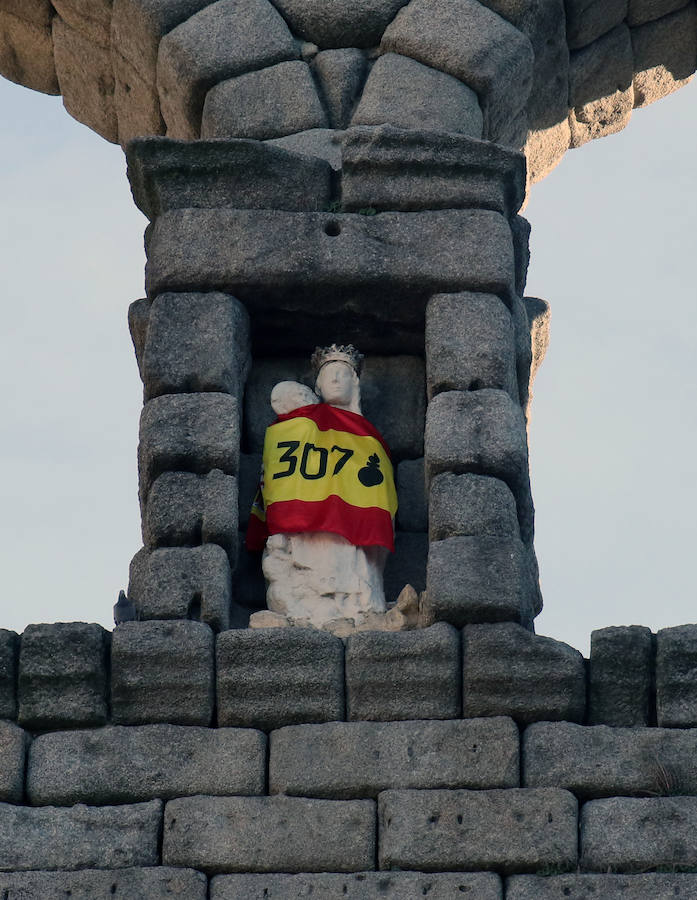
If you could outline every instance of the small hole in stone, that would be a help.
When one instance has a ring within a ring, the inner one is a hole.
[[[333,220],[327,222],[324,229],[326,235],[333,237],[338,236],[341,232],[341,228],[339,223]]]
[[[188,606],[187,614],[187,618],[192,621],[201,621],[202,603],[202,598],[200,593],[195,593]]]

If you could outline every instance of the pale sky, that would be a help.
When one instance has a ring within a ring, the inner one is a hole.
[[[636,115],[626,131],[568,153],[560,167],[535,189],[525,214],[532,223],[532,261],[526,294],[548,299],[553,315],[551,348],[536,382],[531,427],[531,462],[545,612],[537,619],[537,631],[566,641],[587,653],[591,630],[611,624],[644,624],[656,628],[696,621],[695,546],[697,542],[696,413],[697,289],[694,272],[697,213],[697,81]],[[4,325],[0,336],[1,436],[0,500],[1,626],[21,632],[29,622],[83,620],[112,626],[111,608],[127,579],[128,563],[140,544],[135,453],[142,391],[125,318],[130,301],[144,295],[142,235],[146,222],[131,202],[122,152],[68,117],[59,98],[44,97],[0,79],[0,195],[3,200],[0,239]]]

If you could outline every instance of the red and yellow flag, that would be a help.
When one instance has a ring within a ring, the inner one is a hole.
[[[246,539],[247,549],[258,550],[263,548],[267,535],[276,533],[329,532],[339,534],[356,546],[380,545],[394,551],[393,518],[398,507],[390,453],[380,433],[361,415],[322,403],[303,407],[281,417],[266,430],[263,454],[263,472],[260,493],[255,500]]]

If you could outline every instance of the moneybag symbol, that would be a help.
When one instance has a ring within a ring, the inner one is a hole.
[[[362,485],[366,487],[370,487],[380,485],[384,480],[384,476],[380,469],[380,460],[377,454],[371,454],[369,457],[365,466],[358,471],[358,478]]]

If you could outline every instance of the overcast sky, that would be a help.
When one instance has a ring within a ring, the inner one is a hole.
[[[532,224],[532,258],[527,293],[549,300],[553,315],[551,347],[536,383],[531,432],[531,461],[545,612],[537,619],[537,631],[566,641],[587,653],[591,630],[611,624],[645,624],[656,628],[696,621],[697,489],[695,470],[697,371],[697,284],[694,271],[697,228],[696,83],[636,114],[626,131],[567,154],[561,166],[534,190],[526,214]],[[0,79],[0,198],[0,252],[4,314],[0,342],[0,492],[1,626],[20,631],[30,622],[84,620],[111,626],[111,606],[127,580],[128,562],[140,545],[135,451],[142,390],[126,323],[127,304],[143,294],[143,217],[132,205],[122,152],[67,116],[59,98],[44,97]]]

